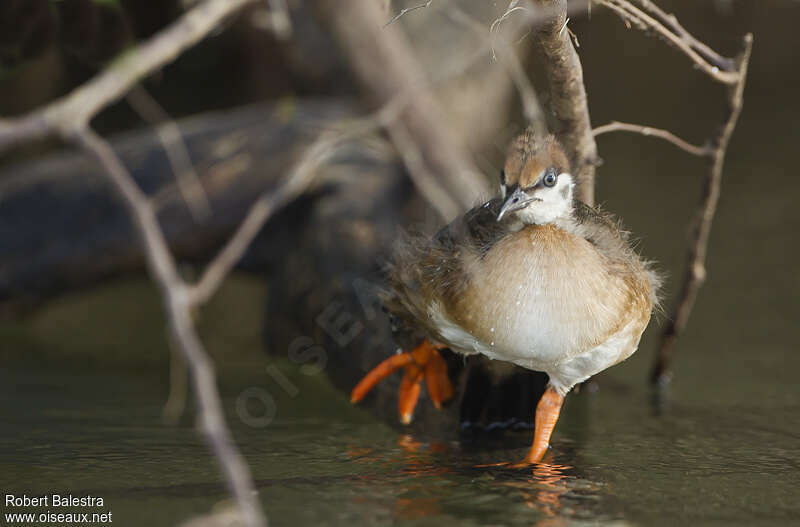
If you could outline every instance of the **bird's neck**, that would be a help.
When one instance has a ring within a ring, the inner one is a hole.
[[[569,200],[552,203],[537,203],[535,207],[529,207],[518,212],[517,216],[522,223],[528,225],[542,225],[553,224],[557,226],[569,222],[572,216],[572,206]]]

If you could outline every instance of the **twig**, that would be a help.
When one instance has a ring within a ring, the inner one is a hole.
[[[151,204],[107,142],[89,128],[75,128],[70,138],[98,161],[123,199],[140,237],[146,248],[148,267],[161,292],[171,331],[192,373],[193,384],[201,429],[225,476],[231,491],[235,496],[247,524],[251,526],[265,526],[266,522],[257,500],[249,468],[235,446],[225,421],[212,363],[202,345],[190,318],[190,302],[185,283],[180,278]]]
[[[698,51],[695,46],[697,41],[694,37],[688,38],[689,33],[678,24],[670,24],[680,33],[675,33],[658,20],[649,15],[626,0],[593,0],[618,14],[625,21],[632,24],[645,31],[651,30],[689,57],[700,69],[712,78],[724,84],[733,85],[738,82],[739,76],[736,71],[727,69],[732,63],[727,60],[718,61],[714,63],[708,61],[713,57],[706,50],[707,46]],[[652,3],[648,2],[648,6],[652,8]]]
[[[696,146],[678,137],[669,131],[648,126],[612,121],[611,123],[593,128],[593,134],[595,137],[607,133],[620,131],[625,132],[637,133],[646,136],[656,137],[667,141],[690,154],[701,157],[705,157],[712,156],[716,150],[707,145],[703,146]]]
[[[154,127],[163,147],[178,184],[178,188],[191,213],[195,220],[201,220],[209,216],[211,211],[209,201],[192,163],[187,147],[177,124],[153,97],[140,85],[135,85],[126,96],[126,100],[139,116]]]
[[[645,10],[649,12],[663,24],[687,43],[708,61],[722,69],[728,71],[736,71],[736,64],[734,60],[723,56],[718,53],[689,33],[679,22],[676,16],[672,14],[668,14],[653,2],[649,0],[636,0]]]
[[[651,377],[653,384],[662,385],[669,380],[668,370],[677,340],[685,328],[699,289],[702,285],[706,276],[705,262],[710,231],[720,192],[721,181],[727,149],[742,109],[744,91],[753,41],[753,34],[747,34],[744,40],[744,49],[739,59],[736,73],[738,80],[729,90],[727,98],[728,110],[726,121],[715,141],[711,167],[706,180],[697,215],[692,243],[688,256],[686,275],[683,282],[678,302],[668,324],[663,333],[661,343]]]
[[[186,13],[170,25],[145,42],[126,52],[95,77],[70,93],[21,118],[0,121],[0,153],[16,144],[45,137],[54,131],[63,136],[69,136],[74,128],[84,128],[98,112],[121,97],[142,78],[171,62],[185,50],[200,41],[225,18],[255,0],[206,0]]]
[[[651,375],[651,382],[657,385],[664,385],[669,379],[669,368],[678,337],[682,334],[692,310],[699,290],[706,277],[705,262],[710,231],[719,198],[721,181],[727,148],[741,112],[744,90],[752,47],[753,37],[749,33],[744,40],[744,50],[736,61],[723,57],[687,32],[674,15],[669,15],[649,0],[637,0],[649,14],[638,8],[626,0],[592,0],[618,13],[627,24],[632,24],[645,31],[652,30],[689,57],[694,63],[714,80],[728,85],[728,109],[725,121],[719,133],[704,147],[695,146],[667,131],[622,123],[612,123],[595,130],[595,135],[609,131],[623,130],[657,136],[668,141],[690,153],[711,158],[711,164],[705,183],[695,222],[693,237],[688,256],[687,269],[676,306],[663,333],[656,359]]]
[[[391,139],[402,158],[409,175],[421,194],[427,197],[429,202],[445,220],[456,217],[459,213],[461,208],[437,182],[435,178],[428,170],[417,146],[402,122],[396,122],[387,127]]]
[[[526,75],[520,61],[511,45],[505,40],[499,40],[502,60],[500,62],[506,69],[519,94],[526,120],[538,133],[543,134],[547,128],[543,112],[538,97],[530,80]],[[467,13],[457,6],[453,5],[448,7],[444,12],[454,22],[472,31],[480,38],[484,39],[491,49],[493,60],[497,60],[495,45],[498,41],[486,36],[484,27],[476,21]],[[545,19],[539,13],[529,15],[529,23],[533,25]],[[520,6],[514,9],[525,9]]]
[[[165,403],[162,409],[162,420],[165,424],[173,426],[177,425],[186,407],[188,388],[188,382],[186,362],[183,357],[179,343],[175,341],[174,335],[170,331],[168,338],[170,353],[169,378],[169,392]]]
[[[406,98],[398,96],[376,113],[352,124],[349,129],[343,132],[320,136],[308,149],[283,182],[277,189],[263,193],[251,207],[247,215],[234,234],[206,268],[202,274],[200,280],[191,288],[190,299],[193,304],[201,304],[211,298],[232,268],[241,258],[266,221],[280,208],[304,192],[312,183],[316,175],[316,170],[334,154],[337,146],[350,139],[371,132],[395,119],[406,103]]]
[[[158,221],[153,204],[137,185],[111,147],[88,126],[90,119],[104,108],[121,97],[142,78],[175,59],[183,51],[203,38],[226,17],[247,4],[252,0],[208,0],[194,7],[175,22],[142,44],[124,54],[92,79],[69,94],[23,117],[0,122],[0,152],[14,145],[55,134],[80,146],[100,163],[122,199],[144,246],[149,271],[161,292],[170,328],[191,372],[202,432],[217,461],[247,525],[254,527],[266,526],[266,521],[257,499],[249,470],[233,441],[225,421],[212,364],[197,335],[189,314],[191,304],[187,286],[180,277]]]
[[[433,0],[429,0],[423,4],[421,4],[407,8],[403,8],[398,14],[393,17],[383,26],[384,28],[390,25],[409,12],[420,9],[427,8],[432,4]]]
[[[390,101],[400,93],[409,100],[399,117],[415,142],[430,173],[436,174],[438,182],[463,210],[474,205],[478,197],[489,193],[486,180],[475,166],[468,151],[458,141],[450,128],[447,117],[433,94],[423,69],[414,54],[406,36],[399,27],[393,26],[381,28],[384,16],[375,0],[350,0],[346,2],[327,0],[316,3],[348,57],[350,65],[371,103],[379,107]]]
[[[491,24],[489,28],[489,33],[491,37],[502,22],[509,18],[514,12],[520,11],[524,13],[530,10],[528,7],[520,6],[519,4],[519,0],[511,0],[505,12],[499,17],[494,20]],[[492,47],[492,56],[493,60],[496,60],[496,56],[494,51],[494,47]]]

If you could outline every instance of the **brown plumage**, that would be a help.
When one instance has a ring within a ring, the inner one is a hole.
[[[526,462],[537,462],[544,453],[563,397],[575,384],[629,357],[635,350],[657,300],[659,280],[651,265],[636,254],[626,233],[612,215],[572,199],[574,185],[564,153],[552,135],[539,141],[529,130],[512,143],[501,178],[501,196],[472,209],[445,227],[433,238],[411,237],[398,244],[388,271],[388,290],[384,297],[386,308],[398,322],[398,330],[464,354],[478,353],[549,374],[550,387],[537,412],[536,439]]]

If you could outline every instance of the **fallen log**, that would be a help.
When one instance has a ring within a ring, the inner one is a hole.
[[[401,229],[414,225],[429,232],[439,227],[435,215],[417,194],[395,157],[365,144],[346,145],[322,171],[319,185],[272,218],[251,247],[239,267],[262,274],[269,283],[264,333],[267,352],[287,357],[310,375],[323,371],[339,389],[347,393],[363,374],[395,350],[389,325],[374,294],[381,283],[381,263]],[[179,192],[169,164],[157,138],[149,131],[134,131],[111,141],[137,181],[159,205],[159,219],[174,253],[183,262],[206,262],[227,239],[260,193],[274,187],[325,127],[356,113],[342,100],[301,101],[292,107],[265,105],[200,115],[178,122],[213,213],[196,221]],[[0,170],[0,311],[8,317],[64,293],[120,274],[144,270],[144,259],[124,210],[93,163],[74,152],[59,153]],[[456,398],[441,411],[435,410],[423,391],[412,427],[403,429],[435,437],[455,437],[464,426],[529,424],[547,376],[517,369],[512,376],[497,375],[499,365],[478,357],[447,355],[450,373],[456,387]],[[398,429],[397,407],[398,376],[379,384],[361,404]]]

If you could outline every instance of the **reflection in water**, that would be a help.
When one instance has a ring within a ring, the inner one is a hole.
[[[538,525],[559,525],[563,522],[552,522],[560,514],[563,507],[561,497],[570,490],[567,485],[568,477],[564,472],[572,468],[566,465],[552,464],[552,453],[550,452],[544,462],[533,467],[533,477],[528,479],[524,484],[508,483],[518,488],[526,505],[530,508],[540,510],[549,518]]]
[[[575,515],[574,500],[564,499],[567,494],[576,490],[577,477],[571,465],[554,463],[551,451],[542,463],[522,470],[493,465],[474,464],[471,455],[452,444],[441,442],[421,442],[408,433],[398,436],[397,443],[398,448],[389,453],[375,449],[353,446],[348,449],[348,456],[352,462],[381,466],[404,480],[403,495],[395,498],[393,506],[394,517],[407,520],[440,517],[448,513],[450,496],[449,492],[437,493],[432,488],[451,478],[454,486],[463,484],[460,477],[465,475],[472,481],[478,480],[491,482],[489,487],[482,490],[488,500],[493,495],[510,497],[534,513],[531,518],[537,526],[554,527],[571,523],[570,517]],[[588,482],[584,482],[584,487],[593,487]]]

